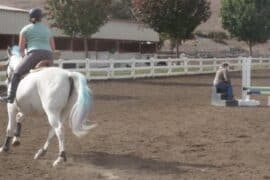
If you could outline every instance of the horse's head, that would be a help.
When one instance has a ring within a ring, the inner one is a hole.
[[[2,63],[1,65],[3,66],[7,66],[7,77],[8,83],[11,78],[13,74],[15,69],[18,65],[22,58],[20,55],[19,47],[17,46],[11,46],[13,47],[8,47],[7,52],[8,60]]]

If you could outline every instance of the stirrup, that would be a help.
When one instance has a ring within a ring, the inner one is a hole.
[[[10,104],[14,103],[15,97],[7,96],[3,96],[5,97],[0,97],[0,101],[7,103],[11,103]]]
[[[9,98],[7,101],[8,103],[13,104],[15,100],[15,98]]]
[[[6,103],[8,103],[9,99],[9,97],[7,96],[3,96],[5,97],[0,97],[0,101]]]

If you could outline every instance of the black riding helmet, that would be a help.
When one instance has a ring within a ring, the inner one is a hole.
[[[38,8],[34,8],[30,10],[29,13],[29,21],[33,23],[35,23],[41,20],[42,16],[42,10]]]

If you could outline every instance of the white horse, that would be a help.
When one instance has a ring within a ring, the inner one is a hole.
[[[64,143],[64,128],[63,124],[66,119],[69,119],[69,123],[73,133],[78,137],[87,133],[88,130],[95,127],[95,124],[90,126],[86,125],[87,117],[91,106],[92,96],[90,89],[88,87],[86,78],[82,74],[75,72],[71,72],[55,67],[48,67],[35,72],[32,72],[27,75],[20,81],[17,91],[15,100],[13,104],[7,103],[8,119],[8,123],[5,142],[0,149],[0,152],[5,152],[9,150],[11,141],[13,137],[13,144],[20,144],[19,140],[20,130],[20,123],[24,115],[31,115],[34,111],[41,115],[46,115],[51,126],[48,137],[43,147],[38,150],[33,159],[37,159],[46,154],[50,141],[55,134],[57,136],[59,144],[59,155],[52,165],[55,166],[62,162],[66,161],[66,157]],[[8,63],[8,70],[7,68],[8,80],[12,75],[13,71],[19,63],[21,59],[18,55],[18,51],[8,51],[9,60],[5,63]],[[17,121],[17,133],[16,130],[16,119]],[[9,87],[9,81],[7,81]]]

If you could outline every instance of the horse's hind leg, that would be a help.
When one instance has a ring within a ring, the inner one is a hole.
[[[19,112],[18,114],[17,112],[16,119],[17,124],[16,122],[16,128],[12,143],[13,146],[17,146],[20,145],[21,128],[21,123],[24,118],[24,117],[23,113]]]
[[[64,128],[62,122],[59,122],[58,125],[59,126],[55,128],[55,132],[58,139],[59,145],[59,154],[58,158],[54,161],[53,166],[55,166],[62,162],[65,162],[66,160],[66,155],[64,145]]]
[[[7,106],[8,114],[8,124],[6,133],[6,137],[4,143],[0,149],[0,152],[4,152],[3,151],[7,152],[10,148],[11,141],[14,135],[15,129],[16,110],[16,108],[14,104],[9,104],[8,102]]]
[[[40,158],[40,157],[45,155],[48,149],[48,147],[52,138],[54,137],[55,133],[54,129],[52,127],[49,132],[48,137],[43,147],[39,149],[37,153],[35,154],[34,159],[36,159]]]
[[[64,130],[63,123],[61,121],[60,114],[58,113],[49,113],[48,115],[48,119],[50,124],[54,130],[55,133],[58,139],[59,145],[59,154],[58,158],[54,161],[53,166],[55,166],[65,161],[66,161],[66,157],[64,145]]]

